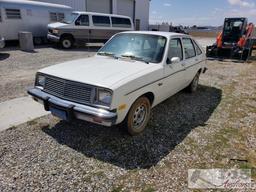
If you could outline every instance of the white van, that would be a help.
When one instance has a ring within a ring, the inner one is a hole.
[[[73,10],[71,7],[62,5],[46,3],[24,0],[0,0],[0,34],[7,40],[17,40],[19,31],[25,31],[32,32],[35,42],[39,44],[42,40],[47,38],[47,31],[48,33],[47,25],[54,22],[61,21],[65,18],[67,14],[71,14]]]
[[[60,43],[62,47],[67,49],[72,47],[75,42],[105,42],[113,36],[114,34],[125,31],[130,31],[134,30],[134,25],[131,18],[126,16],[109,14],[105,14],[90,12],[73,12],[69,17],[63,20],[63,22],[53,23],[48,25],[48,40],[56,43]]]

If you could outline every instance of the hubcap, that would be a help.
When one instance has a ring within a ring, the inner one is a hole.
[[[69,48],[71,46],[71,42],[69,40],[65,40],[63,41],[63,45],[65,48]]]
[[[135,111],[133,117],[133,127],[136,129],[140,128],[140,127],[144,122],[147,112],[146,107],[143,105],[139,106]]]

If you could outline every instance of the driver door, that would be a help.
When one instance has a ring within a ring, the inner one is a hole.
[[[168,58],[165,66],[164,67],[164,73],[165,77],[164,82],[164,90],[168,96],[169,97],[175,94],[184,88],[186,84],[185,72],[184,61],[183,50],[182,43],[180,38],[174,38],[170,40],[168,54]],[[176,62],[172,62],[172,58],[176,58]],[[179,59],[178,61],[177,59],[178,57]]]
[[[80,15],[75,22],[75,25],[72,33],[75,38],[75,39],[82,40],[88,42],[90,41],[89,36],[90,30],[90,26],[89,15]]]

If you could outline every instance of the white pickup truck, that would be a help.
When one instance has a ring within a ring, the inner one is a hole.
[[[137,135],[144,131],[148,122],[150,117],[151,109],[163,101],[185,88],[191,92],[195,92],[198,86],[199,76],[207,71],[205,53],[198,43],[188,35],[164,32],[126,32],[120,33],[112,37],[99,51],[96,55],[90,58],[76,60],[67,62],[46,68],[39,71],[36,76],[35,87],[27,91],[38,102],[42,103],[47,111],[60,118],[69,121],[75,119],[79,119],[106,126],[111,126],[123,122],[128,131],[132,135]]]

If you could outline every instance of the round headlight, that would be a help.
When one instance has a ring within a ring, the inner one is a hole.
[[[109,105],[111,104],[112,99],[112,95],[111,91],[110,91],[103,89],[99,89],[98,92],[98,101],[100,104]]]

